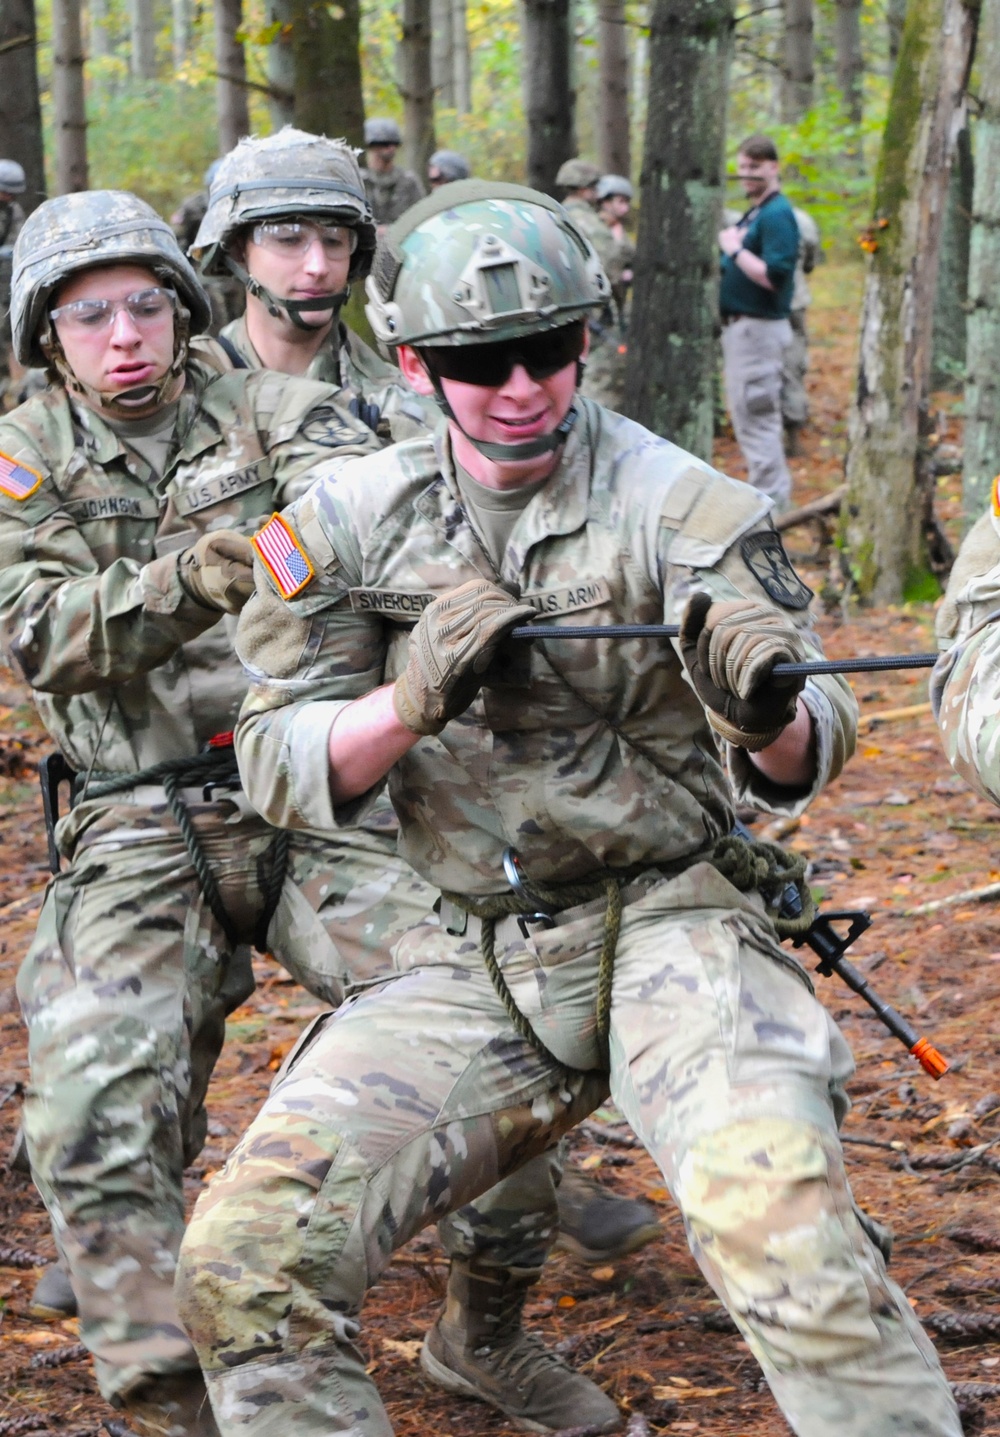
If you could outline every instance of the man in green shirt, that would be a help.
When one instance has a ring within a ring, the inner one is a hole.
[[[747,465],[749,482],[773,499],[779,507],[787,507],[791,494],[791,476],[784,456],[781,405],[782,364],[792,338],[789,319],[800,236],[791,205],[781,193],[777,149],[767,136],[755,135],[742,142],[738,156],[738,175],[750,206],[738,222],[720,229],[718,240],[722,252],[720,296],[725,385],[731,420]]]

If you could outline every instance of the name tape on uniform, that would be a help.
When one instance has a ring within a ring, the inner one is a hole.
[[[313,565],[301,547],[293,531],[280,515],[275,514],[252,540],[252,544],[271,576],[279,592],[284,599],[291,599],[309,584],[315,575]]]
[[[29,466],[0,451],[0,492],[18,501],[25,500],[39,488],[43,481],[43,475]]]
[[[524,593],[521,600],[532,605],[536,612],[543,615],[569,613],[597,607],[610,601],[611,593],[609,583],[602,578],[583,579],[572,585],[557,589],[548,589]]]
[[[383,589],[351,588],[349,594],[352,609],[356,612],[379,613],[404,619],[418,619],[424,610],[439,595],[426,591],[400,591]]]

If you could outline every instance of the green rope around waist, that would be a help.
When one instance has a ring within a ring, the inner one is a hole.
[[[236,948],[239,940],[181,791],[188,787],[241,788],[236,757],[232,747],[220,747],[192,756],[166,760],[133,773],[96,772],[90,775],[76,801],[108,798],[143,785],[162,785],[171,811],[182,837],[202,894],[231,947]],[[253,946],[261,953],[267,952],[267,931],[277,907],[287,871],[289,851],[289,833],[284,830],[275,830],[271,843],[258,862],[258,882],[265,902],[253,936]]]
[[[595,1013],[597,1037],[607,1060],[614,967],[623,909],[622,890],[640,874],[658,865],[646,864],[626,870],[608,871],[587,880],[560,885],[522,881],[522,890],[476,898],[445,892],[442,898],[480,920],[482,957],[493,986],[517,1032],[551,1062],[563,1067],[520,1010],[501,969],[495,951],[497,922],[505,917],[526,915],[551,909],[556,913],[604,897],[604,924],[598,969]],[[780,938],[794,937],[810,928],[814,915],[814,902],[805,880],[806,860],[770,842],[727,834],[706,851],[663,869],[664,876],[673,876],[700,862],[708,862],[740,892],[759,891],[772,910],[771,919]],[[797,890],[801,912],[796,917],[782,917],[778,910],[790,884]]]

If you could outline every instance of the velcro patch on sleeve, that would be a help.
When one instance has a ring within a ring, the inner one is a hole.
[[[288,601],[299,593],[315,578],[315,571],[312,564],[291,528],[277,512],[252,539],[252,544],[271,576],[281,596]]]
[[[753,532],[742,539],[740,550],[745,563],[771,599],[782,607],[793,610],[805,610],[808,606],[814,594],[797,574],[787,556],[779,534],[772,529]]]
[[[43,481],[43,475],[24,463],[0,451],[0,492],[17,501],[25,500],[39,488]]]

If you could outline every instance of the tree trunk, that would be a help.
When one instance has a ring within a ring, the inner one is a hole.
[[[453,63],[455,107],[460,114],[470,114],[472,109],[471,80],[471,56],[468,32],[466,0],[452,0]]]
[[[88,30],[89,52],[90,58],[107,58],[112,52],[111,39],[108,28],[109,20],[109,11],[108,0],[89,0],[88,9],[89,26]]]
[[[295,64],[293,46],[295,0],[265,0],[265,23],[268,28],[278,27],[268,45],[267,54],[267,76],[270,89],[269,106],[272,128],[276,130],[295,121]]]
[[[0,6],[0,148],[3,157],[16,160],[25,169],[27,188],[20,201],[26,213],[32,211],[45,197],[44,159],[37,65],[37,38],[34,0],[2,0]]]
[[[787,123],[796,123],[813,104],[814,94],[814,61],[813,6],[812,0],[784,0],[784,36],[781,99],[782,118]]]
[[[629,414],[652,430],[706,459],[711,456],[718,343],[717,334],[719,271],[717,236],[721,221],[725,178],[725,111],[734,28],[734,0],[655,0],[650,17],[649,107],[646,128],[634,289],[625,386]]]
[[[401,40],[399,49],[400,77],[399,87],[404,103],[404,163],[421,177],[425,175],[428,161],[435,148],[434,121],[434,90],[431,65],[431,0],[402,0],[401,19]]]
[[[625,0],[603,0],[598,11],[598,45],[600,88],[599,123],[599,159],[603,171],[628,177],[631,172],[629,97],[629,65]]]
[[[940,237],[954,135],[961,112],[974,32],[973,17],[961,0],[910,0],[876,175],[875,218],[870,233],[871,256],[862,311],[858,384],[849,424],[848,495],[843,511],[842,538],[859,595],[883,604],[926,595],[933,589],[934,548],[938,541],[933,518],[933,473],[922,452],[921,439],[925,423]]]
[[[84,84],[84,61],[81,25],[80,0],[52,0],[53,55],[52,88],[55,154],[56,190],[59,194],[86,190],[88,186]]]
[[[267,20],[281,25],[268,50],[268,79],[272,88],[271,111],[275,129],[288,122],[312,133],[346,137],[352,144],[361,145],[364,113],[361,87],[360,46],[360,0],[340,0],[337,5],[328,5],[321,0],[268,0]]]
[[[172,0],[172,40],[173,62],[175,70],[181,69],[187,60],[191,44],[191,0]]]
[[[966,359],[967,327],[966,305],[968,296],[970,239],[973,204],[973,167],[969,128],[965,125],[957,136],[949,183],[941,237],[938,275],[934,305],[932,353],[931,388],[959,390],[962,384]]]
[[[887,21],[890,68],[894,69],[900,50],[907,9],[907,0],[887,0],[886,17]]]
[[[576,154],[575,117],[575,99],[571,77],[572,30],[571,21],[571,0],[522,0],[521,11],[523,91],[527,138],[527,183],[535,188],[551,194],[555,194],[555,176],[562,163]]]
[[[242,21],[242,0],[214,0],[214,32],[217,79],[216,84],[216,98],[218,137],[218,154],[223,155],[229,152],[250,129],[245,53],[243,43],[236,38]]]
[[[969,269],[964,441],[963,506],[965,523],[970,526],[982,512],[989,499],[992,480],[1000,470],[1000,0],[984,0],[980,11],[977,56],[979,72],[979,112],[975,127],[975,165]]]
[[[139,80],[156,79],[156,33],[155,0],[130,0],[131,48],[131,73],[133,78]]]
[[[838,87],[841,91],[846,112],[852,123],[859,124],[862,118],[862,92],[864,68],[860,21],[862,0],[836,0],[836,66]]]
[[[436,104],[443,108],[456,109],[455,80],[454,16],[453,0],[431,0],[432,38],[431,57],[433,86]]]

